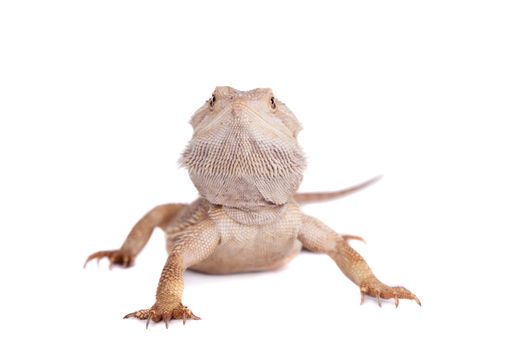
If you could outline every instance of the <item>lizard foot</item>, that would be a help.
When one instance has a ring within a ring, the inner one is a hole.
[[[151,319],[156,322],[164,321],[167,329],[168,327],[169,321],[173,319],[179,319],[183,321],[183,324],[185,324],[187,320],[201,320],[198,316],[194,315],[190,309],[180,303],[175,306],[169,306],[159,305],[157,303],[151,308],[137,311],[124,316],[124,319],[129,318],[135,318],[143,320],[147,320],[146,325],[147,329]]]
[[[92,254],[87,258],[85,262],[84,267],[88,264],[88,262],[94,259],[97,259],[97,263],[103,258],[107,257],[110,262],[109,268],[111,269],[114,265],[118,265],[122,267],[127,268],[132,266],[134,262],[134,257],[131,255],[121,250],[109,250],[107,251],[100,251]]]
[[[415,294],[414,294],[407,289],[399,286],[393,287],[388,286],[384,284],[377,280],[374,280],[370,282],[365,282],[360,285],[361,295],[361,304],[363,304],[365,295],[371,296],[376,298],[378,304],[381,308],[381,299],[394,299],[395,305],[397,309],[399,303],[399,299],[407,299],[414,300],[421,307],[421,303]]]

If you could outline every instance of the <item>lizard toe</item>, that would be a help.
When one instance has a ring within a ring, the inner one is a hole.
[[[109,267],[111,270],[113,266],[116,265],[126,268],[131,267],[134,263],[134,256],[128,253],[121,250],[109,250],[103,251],[96,252],[90,255],[86,260],[84,264],[84,269],[91,260],[96,259],[97,263],[104,258],[108,258],[109,262]]]

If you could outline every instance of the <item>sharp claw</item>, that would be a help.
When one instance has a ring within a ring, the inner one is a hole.
[[[393,298],[395,298],[395,305],[397,309],[399,305],[399,297],[398,299],[397,295]]]
[[[165,323],[166,329],[168,329],[169,325],[169,319],[168,315],[164,314],[166,315],[163,315],[163,319]]]
[[[365,293],[361,291],[361,298],[360,305],[363,305],[364,303],[365,297]]]
[[[414,297],[415,302],[421,307],[422,306],[420,300],[416,297]]]
[[[377,302],[379,307],[382,307],[381,301],[379,293],[376,295]]]
[[[109,257],[108,255],[109,263],[109,269],[112,270],[112,269],[117,263],[117,257],[114,255],[110,255]]]
[[[122,318],[125,319],[132,317],[134,313],[131,313],[126,315]]]
[[[148,329],[150,321],[152,317],[152,313],[150,311],[149,316],[146,323],[146,329]]]
[[[97,262],[100,258],[98,257],[98,253],[94,253],[90,255],[89,255],[86,260],[84,264],[84,269],[90,261],[96,258],[98,259]]]
[[[346,240],[344,241],[357,240],[364,242],[362,243],[366,243],[366,242],[362,237],[355,235],[343,235],[342,237]]]

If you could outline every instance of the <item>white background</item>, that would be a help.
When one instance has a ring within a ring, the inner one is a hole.
[[[523,265],[525,189],[524,153],[525,81],[525,3],[516,1],[411,1],[213,2],[102,1],[1,1],[0,10],[0,243],[2,348],[65,347],[82,349],[107,348],[295,348],[332,349],[477,347],[523,349]],[[327,257],[305,253],[277,272],[225,276],[187,274],[184,303],[204,320],[185,325],[174,321],[167,332],[161,324],[146,330],[143,322],[121,319],[124,314],[153,305],[156,283],[166,256],[162,234],[157,230],[133,269],[108,271],[106,262],[81,269],[86,256],[96,250],[118,248],[133,224],[150,208],[160,203],[193,200],[197,195],[184,169],[177,167],[178,157],[192,133],[187,121],[217,85],[230,85],[240,89],[268,87],[295,112],[305,128],[299,137],[309,161],[302,190],[335,190],[383,173],[385,179],[365,191],[332,203],[310,205],[304,209],[340,232],[364,235],[368,244],[353,243],[385,283],[405,285],[419,295],[424,307],[403,300],[397,311],[391,302],[379,308],[370,300],[360,307],[358,290]]]

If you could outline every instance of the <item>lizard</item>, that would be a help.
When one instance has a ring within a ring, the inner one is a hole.
[[[215,89],[210,99],[194,113],[190,121],[193,128],[193,135],[179,161],[187,170],[200,196],[190,204],[162,204],[149,211],[134,225],[120,249],[100,251],[89,255],[84,266],[93,259],[109,258],[110,267],[117,265],[127,268],[133,265],[136,257],[146,245],[155,228],[161,228],[165,233],[168,256],[157,287],[155,303],[151,307],[127,314],[124,318],[137,318],[146,321],[146,328],[151,321],[164,322],[167,328],[170,320],[200,320],[182,301],[184,285],[183,274],[186,269],[211,274],[228,274],[276,269],[286,264],[303,249],[328,255],[348,278],[360,288],[362,304],[366,295],[375,298],[381,307],[381,299],[393,299],[397,308],[400,299],[410,299],[421,305],[417,296],[404,287],[384,285],[374,274],[362,256],[347,243],[350,239],[362,239],[358,236],[339,234],[318,219],[303,213],[300,208],[301,204],[337,198],[354,192],[375,182],[377,178],[341,191],[320,193],[297,193],[306,163],[304,155],[297,139],[301,126],[297,118],[287,106],[275,97],[271,89],[264,88],[242,91],[222,85]]]

